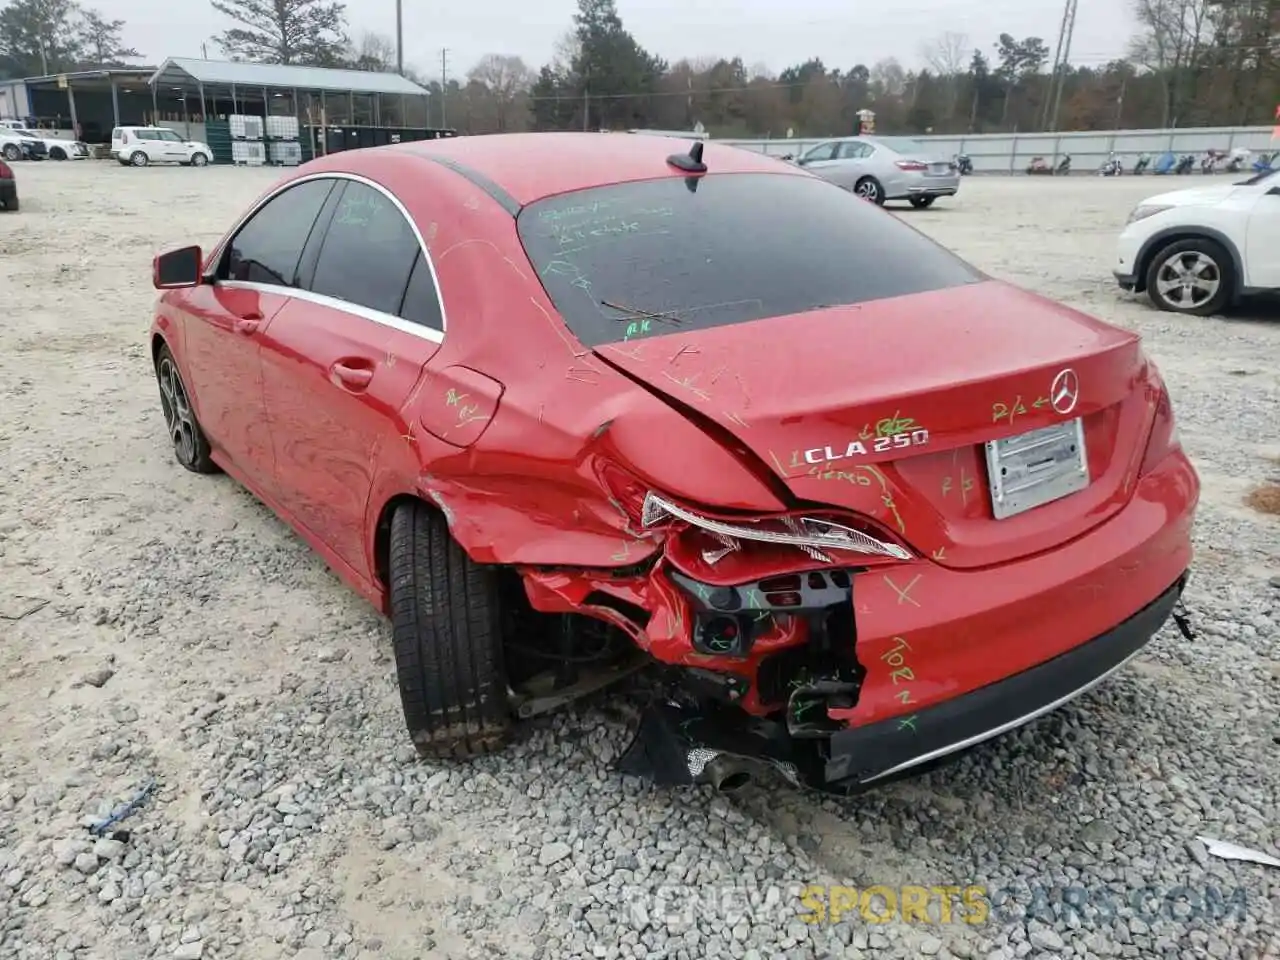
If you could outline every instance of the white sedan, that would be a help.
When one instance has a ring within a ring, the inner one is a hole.
[[[54,160],[85,159],[90,155],[87,147],[84,143],[60,138],[43,136],[38,132],[27,129],[16,132],[21,138],[40,141],[46,146],[48,159]]]
[[[1122,289],[1146,293],[1161,310],[1201,316],[1216,314],[1247,296],[1280,290],[1280,171],[1270,171],[1239,182],[1169,192],[1147,198],[1133,210],[1119,238],[1113,273]]]

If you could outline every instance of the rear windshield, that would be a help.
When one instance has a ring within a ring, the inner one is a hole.
[[[576,337],[587,347],[673,332],[707,328],[954,287],[985,279],[979,272],[891,214],[817,177],[770,174],[703,175],[693,191],[681,177],[614,185],[558,195],[527,205],[518,216],[516,228],[548,294]]]

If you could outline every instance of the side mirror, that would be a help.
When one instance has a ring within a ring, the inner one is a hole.
[[[157,255],[153,261],[153,286],[157,289],[171,289],[198,286],[202,281],[203,256],[200,246],[189,246]]]

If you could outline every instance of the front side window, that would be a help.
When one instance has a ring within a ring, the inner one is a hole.
[[[398,313],[420,248],[416,235],[396,205],[380,191],[360,182],[348,182],[327,229],[310,288],[314,292],[394,316]]]
[[[320,179],[306,182],[288,188],[271,199],[241,228],[232,240],[222,261],[221,279],[295,287],[295,277],[301,254],[317,216],[333,186],[333,180]]]
[[[516,230],[548,295],[575,336],[588,347],[662,333],[689,331],[960,286],[985,279],[980,272],[895,217],[827,181],[799,174],[709,174],[699,178],[693,191],[678,177],[620,184],[557,195],[527,205],[518,216]]]

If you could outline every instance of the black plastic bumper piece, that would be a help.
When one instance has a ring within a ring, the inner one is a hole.
[[[1126,291],[1133,291],[1137,285],[1137,279],[1136,275],[1123,272],[1124,271],[1113,270],[1113,275],[1119,287]]]
[[[827,788],[853,792],[872,782],[882,780],[964,750],[1049,713],[1100,682],[1138,653],[1162,627],[1179,601],[1186,582],[1186,573],[1151,604],[1103,635],[1035,667],[915,714],[910,724],[897,717],[833,734],[824,773]]]

